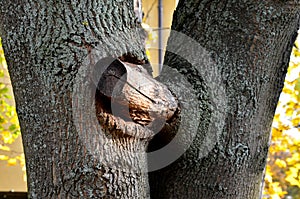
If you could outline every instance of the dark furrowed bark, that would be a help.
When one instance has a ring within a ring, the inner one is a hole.
[[[262,1],[191,1],[180,1],[174,15],[171,35],[169,39],[167,48],[170,52],[166,54],[165,64],[185,75],[199,96],[198,100],[201,105],[201,119],[197,133],[193,143],[185,154],[176,162],[161,170],[150,173],[151,198],[201,198],[206,199],[225,198],[230,199],[234,198],[253,199],[259,198],[264,169],[269,145],[270,129],[273,116],[279,95],[282,88],[291,50],[299,27],[299,1]],[[215,120],[214,125],[211,118],[214,111],[223,112],[225,116],[224,120],[225,124],[221,131],[211,138],[211,149],[207,155],[202,151],[203,140],[207,135],[209,125],[218,126],[222,121]],[[210,55],[213,64],[207,64],[201,59],[197,48],[186,47],[175,31],[178,31],[193,39]],[[225,107],[212,106],[215,98],[220,97],[213,91],[222,86],[226,94],[226,99],[218,99],[227,102]],[[217,75],[207,78],[203,74],[199,76],[204,68],[208,75],[218,71]],[[188,53],[189,62],[181,56]],[[214,80],[216,87],[209,87]],[[186,135],[191,134],[190,130],[186,128]],[[170,86],[171,90],[177,88]]]
[[[101,58],[112,56],[116,58],[124,55],[123,60],[128,57],[136,62],[142,63],[145,58],[143,40],[141,39],[139,26],[134,19],[133,4],[131,0],[117,1],[46,1],[42,0],[12,1],[0,1],[1,9],[1,33],[14,89],[26,157],[28,180],[29,198],[149,198],[147,175],[144,171],[146,167],[146,158],[140,151],[145,151],[146,141],[134,137],[114,138],[105,135],[99,124],[96,116],[95,103],[96,88],[101,76],[95,76],[96,70],[96,64]]]

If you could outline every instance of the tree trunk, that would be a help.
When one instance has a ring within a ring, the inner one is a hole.
[[[148,77],[140,67],[130,65],[124,62],[142,63],[144,59],[143,45],[138,26],[134,21],[133,0],[95,1],[53,1],[35,0],[19,1],[2,0],[0,4],[1,10],[1,32],[15,94],[26,157],[29,193],[30,198],[149,198],[147,170],[153,171],[150,176],[152,198],[258,198],[268,147],[270,127],[276,104],[282,85],[291,49],[299,23],[299,14],[295,2],[277,2],[194,1],[190,0],[180,1],[174,16],[173,30],[180,31],[185,34],[173,31],[168,43],[168,52],[165,61],[170,67],[165,66],[161,79],[179,99],[180,111],[176,100],[164,86]],[[134,78],[128,77],[129,71],[137,73],[136,78],[145,80],[153,86],[158,85],[160,89],[149,90],[140,82],[131,82]],[[148,142],[163,125],[166,120],[167,124],[149,145],[149,153],[144,153]],[[164,169],[156,171],[182,155],[179,159]],[[113,61],[107,61],[106,57],[114,57]],[[179,118],[172,115],[181,113]]]
[[[149,194],[145,148],[149,140],[153,135],[152,131],[134,121],[126,121],[103,111],[98,105],[107,101],[98,101],[102,78],[106,68],[111,65],[113,61],[104,63],[105,58],[110,56],[134,63],[142,63],[145,58],[144,53],[144,45],[139,26],[135,21],[132,0],[95,1],[55,1],[33,0],[19,1],[4,0],[0,2],[1,12],[1,35],[3,41],[13,85],[21,128],[26,160],[29,198],[148,198]],[[115,67],[118,73],[123,70],[121,64]],[[134,112],[141,105],[137,103]],[[132,93],[142,94],[133,89]],[[135,114],[136,118],[144,115]],[[144,101],[150,100],[141,96]]]
[[[182,90],[187,87],[176,84],[175,78],[169,78],[171,74],[182,74],[190,84],[197,97],[198,105],[193,108],[200,110],[198,119],[191,113],[190,118],[198,128],[192,143],[184,154],[175,162],[163,169],[150,173],[149,177],[151,192],[151,198],[159,199],[168,198],[239,199],[255,199],[260,197],[267,154],[269,145],[270,129],[277,102],[282,88],[291,50],[299,27],[299,1],[220,1],[180,0],[173,17],[172,31],[167,46],[167,53],[165,57],[165,67],[161,77],[172,90]],[[187,126],[182,134],[187,135],[193,134],[195,130]],[[159,140],[155,139],[149,145],[154,148],[158,145]],[[183,139],[190,139],[189,136],[182,136]],[[189,95],[182,95],[184,100]],[[186,140],[185,149],[187,144],[192,142]]]

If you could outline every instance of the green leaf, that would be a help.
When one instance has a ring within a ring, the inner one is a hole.
[[[0,77],[4,77],[4,70],[0,69]],[[0,59],[0,61],[1,61],[1,60]]]
[[[0,89],[0,94],[4,94],[8,92],[9,90],[9,89],[5,87],[5,88]]]
[[[13,133],[14,136],[18,136],[21,135],[21,131],[19,129],[14,132]]]
[[[7,99],[12,99],[12,96],[4,94],[6,95],[3,96]]]
[[[17,125],[15,124],[11,124],[8,129],[10,130],[8,131],[13,131],[17,129]]]
[[[294,88],[296,91],[300,92],[300,78],[297,78]]]
[[[4,117],[0,115],[0,123],[4,123],[6,121]]]
[[[14,139],[17,139],[21,134],[22,133],[18,130],[16,131],[12,134]]]

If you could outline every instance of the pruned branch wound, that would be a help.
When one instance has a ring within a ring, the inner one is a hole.
[[[142,139],[150,139],[157,133],[167,125],[168,127],[175,116],[179,114],[180,108],[176,98],[166,86],[152,78],[142,66],[120,61],[119,59],[105,58],[105,61],[99,61],[96,67],[101,67],[102,73],[97,86],[96,95],[96,111],[97,117],[102,127],[109,130],[110,136],[129,136]]]

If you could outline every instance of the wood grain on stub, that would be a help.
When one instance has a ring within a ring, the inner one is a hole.
[[[103,73],[98,84],[96,94],[96,110],[98,119],[103,128],[107,129],[111,129],[111,132],[120,136],[131,136],[143,139],[145,138],[150,139],[163,128],[166,123],[172,119],[179,108],[177,99],[166,86],[151,77],[143,67],[143,66],[120,61],[119,59],[115,59],[106,69]]]

